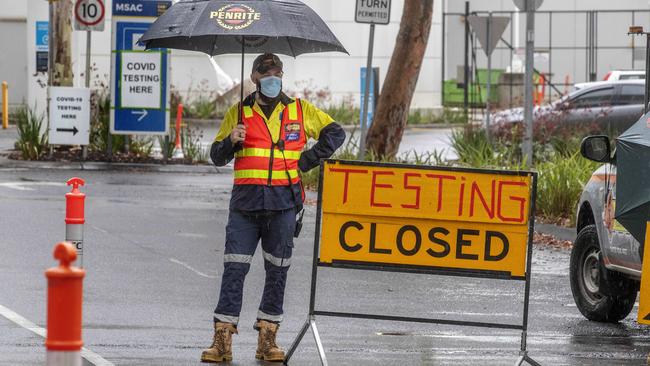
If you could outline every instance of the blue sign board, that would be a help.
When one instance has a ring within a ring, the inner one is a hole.
[[[35,41],[36,51],[48,51],[49,47],[49,21],[37,21],[35,25]]]
[[[114,0],[112,10],[113,16],[132,16],[157,17],[163,14],[171,5],[171,1],[147,0]]]
[[[167,134],[169,125],[169,52],[165,49],[145,51],[143,45],[138,42],[154,20],[171,5],[171,1],[135,0],[114,0],[113,5],[112,65],[111,80],[111,134]]]
[[[376,105],[376,97],[378,94],[378,85],[375,85],[375,80],[378,79],[379,72],[379,68],[373,68],[371,74],[371,78],[369,87],[370,91],[368,98],[368,110],[366,126],[368,127],[371,126]],[[366,74],[366,67],[362,67],[360,75],[360,123],[363,123],[363,115],[364,111],[363,105],[365,96]]]

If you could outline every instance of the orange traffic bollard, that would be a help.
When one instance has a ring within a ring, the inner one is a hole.
[[[66,215],[65,219],[66,225],[66,241],[72,243],[76,248],[80,267],[83,267],[83,248],[84,226],[85,220],[84,216],[85,194],[79,191],[79,186],[85,185],[85,182],[82,178],[74,177],[67,181],[67,185],[72,185],[72,191],[66,194]]]
[[[178,104],[176,121],[175,145],[172,156],[173,158],[182,159],[184,158],[182,147],[180,134],[182,118],[183,108],[183,104]]]
[[[81,366],[81,349],[83,345],[82,336],[82,287],[85,271],[70,265],[76,258],[76,248],[69,243],[61,242],[54,247],[54,258],[60,261],[60,266],[48,269],[45,273],[48,283],[47,328],[47,334],[45,342],[47,351],[46,366]]]

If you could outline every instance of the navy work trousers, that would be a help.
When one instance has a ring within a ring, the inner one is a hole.
[[[222,278],[219,301],[214,314],[215,321],[238,324],[242,303],[244,279],[249,270],[252,259],[258,244],[261,239],[266,276],[264,289],[258,313],[256,318],[274,322],[282,322],[284,296],[287,274],[290,264],[293,245],[293,237],[296,216],[295,209],[281,211],[265,211],[254,213],[248,213],[243,211],[231,210],[226,228],[226,240],[224,256],[224,272]]]

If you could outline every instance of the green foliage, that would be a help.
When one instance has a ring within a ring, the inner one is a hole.
[[[504,141],[491,143],[487,135],[486,131],[475,126],[469,124],[460,129],[452,131],[451,140],[451,144],[458,156],[458,163],[464,166],[480,168],[509,169],[518,169],[524,165],[521,159],[521,154],[518,146],[508,141]]]
[[[588,180],[594,170],[598,167],[598,163],[592,162],[585,159],[578,152],[574,152],[571,156],[564,156],[559,153],[554,155],[547,161],[539,163],[536,167],[539,173],[537,209],[538,213],[543,216],[556,219],[559,218],[570,218],[571,224],[575,224],[575,213],[577,204],[584,185]]]
[[[204,96],[200,96],[200,97],[190,103],[188,110],[184,114],[193,118],[204,119],[212,119],[217,118],[217,104],[215,100]]]
[[[330,105],[322,110],[329,115],[338,123],[342,125],[350,125],[359,126],[360,124],[359,118],[360,114],[360,109],[344,102],[342,102],[337,105]]]
[[[91,119],[89,145],[89,151],[99,152],[103,153],[107,151],[110,122],[110,94],[106,88],[92,91],[91,98]],[[111,135],[111,145],[112,153],[123,151],[125,143],[125,135]]]
[[[181,127],[181,143],[184,155],[186,159],[193,163],[197,162],[202,163],[207,162],[209,153],[201,144],[201,139],[203,136],[203,130],[194,129],[188,126],[183,127]]]
[[[151,136],[142,136],[138,137],[136,136],[129,139],[129,152],[134,155],[140,158],[146,158],[150,156],[152,152],[153,148],[154,138]]]
[[[426,109],[411,109],[408,116],[408,125],[433,124],[458,124],[465,123],[466,119],[462,110],[457,108],[443,107],[442,113],[438,114]]]
[[[42,131],[44,116],[42,115],[36,115],[34,109],[24,107],[18,109],[15,114],[16,122],[18,130],[18,138],[14,146],[21,152],[23,159],[30,160],[37,160],[48,145],[47,136],[47,131]]]
[[[174,145],[174,141],[168,136],[158,135],[156,137],[158,141],[159,145],[161,149],[161,154],[167,159],[171,159],[175,147]],[[168,137],[166,142],[165,136],[166,137]],[[172,132],[172,136],[174,135]]]
[[[571,129],[555,130],[552,135],[540,127],[536,132],[534,149],[535,159],[535,169],[539,172],[537,201],[538,215],[557,221],[568,218],[573,224],[577,202],[584,185],[599,164],[583,159],[579,153],[580,143],[585,132],[580,129]],[[452,133],[452,144],[459,156],[459,164],[471,167],[525,170],[525,165],[522,160],[520,144],[521,140],[520,127],[515,125],[509,133],[493,136],[493,143],[489,143],[485,131],[474,127],[468,126]]]
[[[409,111],[409,114],[407,119],[407,123],[410,125],[414,125],[430,123],[432,122],[432,117],[431,113],[424,111],[420,109],[414,109]]]
[[[432,152],[427,151],[425,152],[419,153],[415,150],[411,150],[400,156],[396,161],[401,163],[405,163],[419,165],[447,166],[451,166],[453,163],[445,159],[445,151],[439,151],[435,150]]]
[[[463,110],[459,108],[444,107],[442,112],[439,116],[434,116],[432,121],[433,123],[452,124],[459,124],[466,123],[467,119],[466,118]]]

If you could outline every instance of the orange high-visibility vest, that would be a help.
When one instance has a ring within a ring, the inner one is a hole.
[[[302,111],[299,99],[295,99],[292,103],[287,104],[281,115],[280,135],[277,143],[274,143],[269,129],[263,117],[249,106],[244,106],[242,120],[246,128],[246,136],[243,142],[243,148],[235,153],[234,178],[234,185],[250,184],[276,186],[286,186],[290,185],[287,172],[291,178],[291,183],[296,184],[300,182],[300,178],[298,174],[298,162],[303,148],[307,140],[305,134]]]

